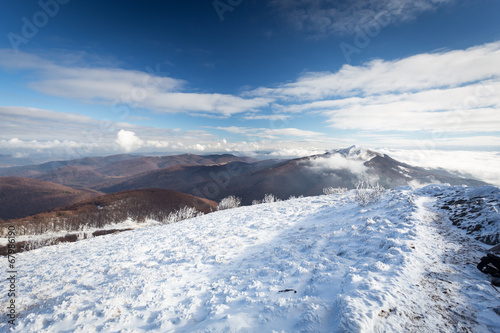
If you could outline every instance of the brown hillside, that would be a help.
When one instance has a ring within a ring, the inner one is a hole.
[[[202,212],[208,213],[216,209],[217,203],[207,199],[200,198],[172,190],[153,188],[148,189],[124,191],[110,194],[106,194],[60,208],[54,210],[53,212],[58,213],[70,211],[76,213],[82,211],[86,211],[91,208],[102,207],[100,208],[125,206],[129,202],[135,200],[142,205],[150,206],[155,205],[161,206],[165,211],[172,211],[183,207],[184,206],[193,207]]]
[[[183,155],[159,156],[150,156],[116,155],[104,157],[90,157],[66,161],[55,161],[37,165],[6,168],[0,169],[0,176],[13,177],[23,177],[34,178],[52,182],[72,187],[97,189],[112,186],[125,180],[129,177],[135,176],[143,173],[178,166],[203,166],[224,165],[231,162],[245,162],[249,163],[257,161],[255,159],[247,157],[238,157],[230,154],[214,155],[207,155],[181,154]],[[146,186],[141,188],[156,187],[154,186]]]
[[[76,189],[62,185],[36,179],[16,177],[0,177],[0,219],[9,219],[20,218],[46,211],[101,195],[101,192],[85,189]]]
[[[184,207],[192,207],[199,211],[206,213],[216,210],[217,202],[174,191],[162,189],[146,189],[139,190],[127,191],[99,196],[61,208],[16,220],[10,220],[6,223],[17,225],[19,234],[42,234],[48,231],[57,231],[61,230],[70,231],[80,230],[83,226],[99,228],[109,224],[123,222],[130,218],[135,221],[142,222],[147,219],[152,219],[164,222],[170,212],[176,211]]]

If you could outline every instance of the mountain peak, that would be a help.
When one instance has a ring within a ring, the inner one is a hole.
[[[352,146],[345,148],[335,149],[328,153],[331,154],[340,154],[340,155],[349,159],[352,159],[368,161],[370,160],[378,154],[374,152],[361,146],[356,145],[352,145]]]

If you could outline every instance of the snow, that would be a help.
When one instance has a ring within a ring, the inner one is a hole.
[[[446,215],[449,211],[439,206],[444,194],[458,188],[435,184],[418,190],[406,187],[388,191],[381,201],[364,207],[355,202],[353,191],[342,194],[303,198],[220,211],[178,223],[141,229],[43,248],[17,255],[19,315],[16,332],[148,332],[401,332],[500,332],[500,298],[487,277],[475,267],[487,246],[453,225]],[[0,323],[0,331],[6,331],[7,321]],[[5,305],[7,292],[3,291],[1,301]]]
[[[108,230],[121,230],[132,229],[145,228],[162,224],[162,223],[154,220],[148,219],[143,222],[138,222],[130,218],[120,223],[110,223],[98,228],[96,227],[90,227],[86,226],[77,231],[72,231],[64,230],[47,232],[41,235],[16,235],[16,242],[24,242],[28,241],[36,243],[37,242],[45,242],[56,239],[59,237],[63,237],[69,234],[77,234],[79,239],[81,239],[93,237],[92,234],[97,231]],[[8,243],[8,238],[4,237],[0,237],[0,246],[6,246]]]

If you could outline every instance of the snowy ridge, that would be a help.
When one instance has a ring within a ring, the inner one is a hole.
[[[446,186],[431,186],[417,191],[408,187],[388,191],[382,201],[362,208],[353,199],[353,191],[340,195],[309,197],[218,212],[174,224],[138,230],[40,249],[18,255],[20,274],[18,303],[22,304],[17,330],[25,332],[93,331],[145,332],[151,330],[166,332],[405,332],[454,332],[458,331],[485,332],[500,332],[500,316],[494,311],[500,309],[498,294],[491,286],[487,277],[476,269],[475,264],[483,254],[484,246],[453,226],[436,206],[436,196],[451,188]],[[3,321],[0,330],[7,328]]]

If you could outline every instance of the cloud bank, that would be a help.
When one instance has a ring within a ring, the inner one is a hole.
[[[392,149],[377,149],[378,152],[387,154],[392,157],[400,161],[407,163],[411,165],[434,169],[441,168],[466,176],[470,176],[500,187],[500,170],[498,166],[500,165],[500,154],[498,151],[494,152],[476,151],[453,151],[431,150],[414,150]]]

